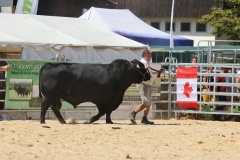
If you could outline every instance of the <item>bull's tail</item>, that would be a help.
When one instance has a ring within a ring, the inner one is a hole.
[[[41,92],[41,80],[40,82],[42,72],[48,65],[48,63],[45,63],[41,68],[39,74],[39,97],[42,98],[43,98]]]

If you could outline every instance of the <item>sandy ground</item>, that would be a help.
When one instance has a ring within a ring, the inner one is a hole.
[[[62,125],[56,120],[46,120],[46,124],[41,124],[36,120],[22,120],[0,121],[0,135],[1,139],[0,152],[0,160],[30,160],[34,159],[45,160],[118,160],[130,159],[137,160],[163,160],[169,159],[196,160],[204,160],[209,159],[216,160],[220,159],[229,160],[238,160],[240,156],[240,122],[234,122],[207,121],[199,120],[181,120],[171,119],[169,120],[153,120],[156,125],[128,125],[130,121],[124,120],[114,120],[115,124],[105,124],[105,121],[101,120],[94,124],[86,125],[81,121],[77,121],[77,124],[70,124]]]

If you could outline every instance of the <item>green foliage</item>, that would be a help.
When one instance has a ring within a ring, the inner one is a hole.
[[[207,15],[202,16],[200,20],[199,19],[199,23],[208,24],[214,27],[212,34],[217,36],[218,37],[225,35],[229,37],[229,39],[234,40],[240,40],[240,0],[216,0],[216,2],[222,2],[223,4],[223,8],[218,8],[214,6],[211,13]]]

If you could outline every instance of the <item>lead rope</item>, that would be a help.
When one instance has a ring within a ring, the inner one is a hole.
[[[157,69],[152,68],[149,66],[150,69],[154,71],[158,72],[157,78],[158,77],[159,78],[161,73],[166,70],[163,68],[159,70],[155,70]]]

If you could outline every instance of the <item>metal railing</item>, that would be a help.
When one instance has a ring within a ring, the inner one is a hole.
[[[240,105],[240,102],[235,100],[240,96],[240,92],[236,92],[236,87],[240,87],[240,83],[235,83],[235,79],[240,76],[239,74],[231,72],[222,74],[219,69],[223,67],[228,68],[233,71],[236,69],[240,70],[240,64],[207,64],[203,63],[199,64],[185,63],[162,63],[162,66],[168,66],[168,71],[164,73],[168,75],[168,81],[162,81],[160,85],[168,85],[167,90],[161,90],[161,94],[168,94],[168,100],[161,100],[160,105],[164,103],[168,103],[168,110],[167,110],[169,119],[174,112],[175,114],[175,118],[181,113],[186,113],[209,114],[213,114],[234,115],[240,115],[240,107],[238,108]],[[176,91],[176,75],[175,68],[178,67],[193,66],[197,65],[199,69],[198,76],[200,81],[196,84],[200,86],[200,91],[197,93],[201,98],[198,100],[199,110],[190,110],[192,109],[184,110],[180,109],[177,105],[176,96],[177,92]],[[217,86],[226,86],[232,92],[217,92],[216,89]],[[215,78],[219,76],[227,77],[229,80],[229,82],[225,82],[217,83]],[[214,82],[209,83],[207,82],[203,82],[203,76],[214,76]],[[213,86],[214,90],[211,92],[203,92],[203,86],[208,85]],[[203,101],[202,96],[212,96],[215,101]],[[229,99],[226,101],[218,101],[217,96],[227,96]],[[216,110],[216,106],[220,106],[221,105],[227,106],[225,110]],[[207,73],[206,70],[207,67],[213,67],[214,69],[213,73]],[[154,110],[154,112],[164,112],[161,110]]]

